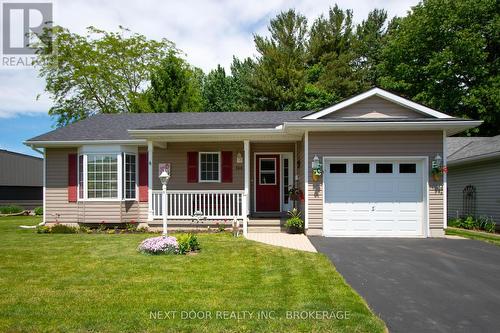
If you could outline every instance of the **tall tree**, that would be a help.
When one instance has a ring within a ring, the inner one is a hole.
[[[217,68],[209,72],[206,76],[203,83],[203,91],[204,111],[215,112],[219,112],[236,111],[236,92],[232,77],[226,75],[224,68],[218,65]]]
[[[377,84],[378,76],[377,66],[381,59],[381,51],[385,42],[387,31],[385,27],[387,22],[387,13],[385,10],[375,9],[368,14],[368,18],[356,27],[354,46],[356,57],[354,65],[355,69],[359,74],[360,84],[364,89]]]
[[[380,67],[381,74],[380,83],[383,87],[397,92],[449,114],[459,117],[481,119],[486,122],[480,127],[480,133],[486,135],[498,134],[500,130],[500,78],[499,74],[500,36],[500,3],[495,0],[426,0],[414,7],[409,15],[395,21],[388,37],[387,44],[382,51]]]
[[[46,82],[45,90],[49,93],[53,101],[53,105],[48,114],[56,118],[59,127],[97,113],[115,113],[132,111],[131,101],[136,99],[142,92],[150,77],[151,71],[158,67],[161,59],[170,52],[176,52],[173,43],[165,39],[160,41],[148,40],[145,36],[137,34],[131,34],[128,30],[121,27],[119,32],[106,32],[90,26],[87,30],[87,34],[83,36],[71,32],[67,29],[57,26],[39,36],[44,43],[40,43],[37,47],[38,56],[35,63],[39,70],[39,76],[44,78]],[[52,37],[53,43],[47,42]]]
[[[256,61],[255,69],[250,83],[258,95],[259,107],[264,110],[282,110],[298,99],[303,92],[306,81],[305,65],[307,22],[306,17],[292,10],[278,14],[276,18],[272,19],[269,26],[270,37],[254,36],[255,45],[260,56]]]
[[[172,51],[162,60],[158,68],[151,74],[151,85],[150,90],[146,93],[150,110],[157,113],[166,112],[197,112],[202,111],[203,106],[203,102],[201,90],[201,85],[203,73],[198,69],[191,67],[186,61],[179,57],[177,53]]]
[[[309,57],[308,61],[309,67],[309,76],[313,82],[316,81],[316,85],[323,90],[341,97],[347,97],[359,91],[360,90],[359,81],[353,63],[356,57],[356,54],[353,48],[354,40],[354,36],[351,10],[343,10],[336,5],[329,9],[328,17],[321,16],[315,20],[311,28],[309,44]]]

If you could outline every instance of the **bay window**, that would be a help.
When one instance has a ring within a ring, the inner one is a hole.
[[[136,154],[130,153],[112,153],[84,153],[79,155],[78,164],[78,187],[79,199],[82,200],[135,200],[137,192],[136,188],[137,170],[137,159]]]

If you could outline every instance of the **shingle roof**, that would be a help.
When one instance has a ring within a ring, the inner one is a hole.
[[[447,139],[448,162],[463,161],[483,157],[487,157],[491,155],[500,153],[500,135],[492,137],[452,137]]]
[[[74,141],[97,140],[128,140],[133,139],[126,130],[133,129],[174,129],[227,128],[237,129],[250,128],[273,128],[287,121],[299,119],[312,111],[262,111],[260,112],[216,112],[184,113],[145,113],[139,114],[131,113],[96,115],[67,126],[63,127],[30,139],[27,141]]]

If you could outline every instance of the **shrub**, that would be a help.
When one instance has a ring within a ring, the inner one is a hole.
[[[0,209],[0,214],[13,214],[22,212],[25,210],[21,207],[16,205],[9,205],[7,206],[1,206]]]
[[[193,251],[196,251],[200,249],[200,246],[198,241],[196,235],[189,233],[187,234],[183,234],[178,237],[177,236],[177,240],[179,248],[179,253],[182,254]]]
[[[68,234],[77,233],[78,231],[79,230],[75,227],[69,226],[62,224],[57,224],[51,227],[50,228],[50,233],[57,234]]]
[[[496,225],[494,221],[491,217],[485,216],[480,216],[478,219],[478,221],[479,227],[487,232],[494,233],[496,228]]]
[[[128,231],[133,232],[137,231],[137,224],[133,221],[129,222],[131,223],[126,223],[125,225],[125,229]]]
[[[48,226],[42,225],[38,225],[36,228],[36,232],[39,234],[45,234],[50,233],[50,228]]]
[[[472,216],[468,216],[465,220],[463,220],[462,224],[462,228],[471,230],[472,229],[477,229],[478,227],[477,221]]]
[[[288,228],[295,228],[301,230],[305,229],[304,228],[304,222],[302,218],[301,217],[301,212],[297,209],[295,208],[288,212],[289,217],[284,225]]]
[[[291,228],[295,228],[303,230],[304,226],[304,221],[299,217],[294,217],[290,218],[286,221],[285,226]]]
[[[38,216],[43,215],[43,207],[36,207],[34,210],[34,214]]]
[[[179,246],[176,237],[159,236],[159,237],[148,238],[143,241],[138,247],[138,251],[142,253],[157,255],[160,254],[176,254],[179,250]]]
[[[462,223],[462,219],[458,218],[453,218],[448,221],[448,226],[452,227],[461,228],[463,221]]]

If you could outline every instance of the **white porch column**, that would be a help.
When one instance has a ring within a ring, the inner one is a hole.
[[[245,237],[247,236],[248,222],[248,216],[250,213],[250,145],[249,140],[244,140],[244,192],[243,205],[244,209],[243,210],[244,214],[243,219],[243,233]]]
[[[304,193],[304,225],[307,232],[309,220],[308,201],[308,194],[309,160],[309,142],[308,131],[306,131],[304,137],[304,186],[305,184]]]
[[[148,221],[153,221],[153,201],[152,203],[153,195],[153,148],[153,143],[152,141],[148,141]]]

